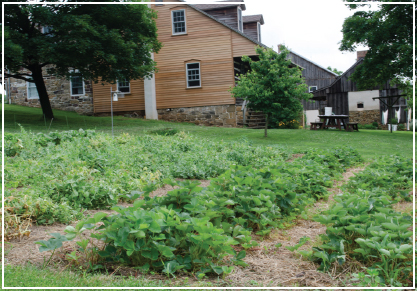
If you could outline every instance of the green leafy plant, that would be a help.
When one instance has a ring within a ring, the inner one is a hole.
[[[395,118],[393,118],[389,120],[389,124],[393,124],[394,125],[398,124],[398,120]]]
[[[40,245],[39,250],[41,252],[48,251],[52,251],[51,255],[48,260],[49,261],[44,261],[43,268],[48,265],[54,254],[57,249],[61,247],[63,242],[67,241],[66,237],[58,233],[52,233],[51,236],[53,236],[52,238],[47,241],[43,240],[39,241],[36,241],[35,244],[39,244]]]
[[[320,264],[320,270],[327,271],[336,260],[343,265],[346,256],[353,258],[364,264],[369,268],[377,270],[378,276],[382,279],[376,279],[375,271],[367,275],[359,274],[355,278],[367,286],[381,283],[393,286],[402,286],[408,279],[411,269],[412,255],[411,232],[412,220],[409,215],[398,213],[392,209],[392,204],[405,198],[408,199],[408,193],[412,185],[412,166],[410,162],[404,159],[393,156],[388,158],[382,158],[372,164],[364,171],[353,178],[344,188],[349,191],[334,197],[336,203],[329,209],[316,216],[315,220],[327,226],[326,234],[322,236],[323,245],[313,248],[313,255]]]
[[[311,240],[309,237],[303,236],[304,237],[300,238],[299,243],[295,244],[297,245],[291,246],[285,246],[287,247],[284,247],[292,252],[297,250],[306,243]]]

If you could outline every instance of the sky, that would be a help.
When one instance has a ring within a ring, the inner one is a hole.
[[[291,50],[321,66],[326,68],[330,66],[344,72],[354,64],[356,60],[356,52],[352,53],[344,52],[339,51],[339,43],[342,39],[343,35],[341,31],[344,19],[354,14],[355,10],[350,11],[343,0],[244,0],[246,7],[246,11],[243,11],[243,15],[263,14],[265,23],[262,27],[262,43],[277,50],[277,44],[284,44]],[[196,0],[187,0],[187,3],[204,3],[204,1]],[[366,47],[359,47],[358,50],[366,50]]]

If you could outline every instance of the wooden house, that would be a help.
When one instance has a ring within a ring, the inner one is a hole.
[[[198,124],[224,126],[236,126],[242,114],[241,109],[236,107],[236,101],[228,90],[235,85],[236,62],[238,65],[242,55],[256,56],[255,50],[256,46],[263,46],[258,40],[260,30],[255,31],[249,30],[250,34],[245,33],[242,11],[247,9],[241,0],[242,4],[204,4],[196,5],[184,4],[179,1],[178,5],[155,3],[151,7],[157,11],[158,17],[156,21],[158,32],[158,38],[163,44],[162,49],[153,57],[157,64],[157,72],[152,80],[132,80],[112,85],[93,84],[94,114],[108,113],[110,108],[110,88],[126,90],[124,97],[113,103],[114,112],[142,112],[149,119],[158,119],[172,121],[192,122]],[[260,22],[264,23],[261,15]]]
[[[348,78],[353,74],[355,70],[363,61],[367,51],[361,51],[357,53],[357,61],[349,69],[327,86],[313,92],[314,96],[312,99],[320,103],[321,108],[328,107],[332,107],[332,111],[337,115],[349,115],[350,122],[357,122],[361,124],[370,124],[376,121],[379,125],[386,122],[382,120],[382,112],[387,112],[388,116],[388,120],[397,116],[399,117],[399,123],[405,123],[408,117],[406,109],[407,105],[406,101],[403,97],[403,92],[394,85],[390,84],[390,79],[379,87],[369,88],[366,90],[359,90],[356,83]],[[393,109],[389,110],[385,103],[393,102]],[[394,97],[392,98],[384,98],[381,103],[379,99],[373,99],[381,97]]]
[[[247,10],[243,0],[228,0],[218,4],[200,5],[185,4],[180,0],[158,0],[148,5],[157,12],[156,22],[159,40],[164,47],[153,57],[157,64],[157,71],[151,79],[139,80],[119,80],[114,84],[93,83],[76,76],[70,80],[62,80],[44,73],[45,81],[52,108],[75,111],[81,114],[108,115],[111,110],[111,91],[119,91],[124,95],[119,95],[118,101],[113,103],[113,113],[118,114],[136,113],[149,119],[192,122],[198,124],[224,126],[230,127],[236,126],[243,113],[239,105],[241,100],[235,100],[229,91],[235,84],[236,73],[242,72],[241,56],[247,55],[256,58],[255,47],[260,46],[265,47],[260,41],[260,28],[252,29],[254,22],[257,27],[265,23],[261,14],[248,19],[243,17],[242,12]],[[36,87],[23,81],[15,80],[12,86],[14,95],[13,103],[27,106],[40,107]],[[178,2],[178,4],[164,4],[164,2]],[[228,2],[239,2],[234,4]]]

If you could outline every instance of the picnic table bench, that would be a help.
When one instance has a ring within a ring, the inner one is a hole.
[[[354,129],[358,131],[358,127],[357,123],[348,123],[347,120],[349,117],[349,115],[321,115],[317,116],[321,119],[322,119],[322,123],[320,127],[320,129],[327,129],[330,127],[335,127],[341,130],[343,126],[346,131],[350,130],[354,130]],[[316,128],[317,124],[313,126]]]

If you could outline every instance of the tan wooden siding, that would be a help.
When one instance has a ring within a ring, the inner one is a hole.
[[[233,66],[233,61],[231,47],[231,30],[191,8],[184,5],[166,5],[154,8],[158,11],[157,25],[158,29],[158,39],[163,43],[163,47],[159,53],[155,55],[155,60],[158,64],[158,72],[156,76],[156,96],[158,109],[230,104],[235,104],[235,100],[228,91],[230,87],[234,85]],[[186,9],[186,17],[187,35],[172,36],[171,11],[177,9]],[[191,62],[200,62],[201,88],[193,88],[187,89],[186,64]]]
[[[113,111],[116,112],[145,110],[144,95],[144,80],[132,80],[130,83],[130,88],[131,94],[126,94],[124,98],[119,98],[118,102],[113,102]],[[113,91],[116,90],[117,86],[116,84],[107,84],[102,85],[100,81],[99,83],[93,85],[93,90],[94,96],[93,100],[94,108],[94,113],[99,113],[110,112],[111,105],[110,94],[110,88],[112,87]]]
[[[221,24],[186,5],[179,4],[167,5],[151,7],[159,13],[156,21],[158,29],[158,39],[162,42],[163,46],[159,53],[154,55],[158,70],[155,76],[157,109],[216,105],[235,104],[235,100],[228,91],[234,84],[234,71],[233,58],[245,55],[255,55],[255,44]],[[143,81],[131,81],[131,94],[126,95],[125,98],[113,103],[114,111],[127,111],[144,110],[144,90]],[[94,98],[94,113],[110,112],[110,84],[104,85],[100,83],[93,86]],[[187,88],[185,63],[196,61],[200,62],[201,82],[202,88]],[[171,11],[177,9],[186,9],[186,17],[187,35],[172,35]]]
[[[233,57],[240,57],[244,55],[249,55],[247,56],[256,55],[255,48],[256,48],[256,44],[255,43],[240,35],[235,32],[232,32],[232,39],[233,53]]]

